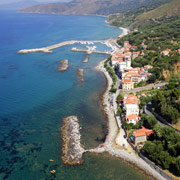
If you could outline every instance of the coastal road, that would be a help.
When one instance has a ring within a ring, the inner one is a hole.
[[[132,92],[135,93],[139,91],[148,90],[154,88],[159,88],[163,87],[167,84],[165,81],[164,83],[152,84],[150,84],[146,86],[135,88],[131,90],[122,90],[121,88],[120,92],[124,94],[128,94]]]

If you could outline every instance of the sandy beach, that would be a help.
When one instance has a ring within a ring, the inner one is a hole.
[[[121,38],[126,35],[130,32],[130,30],[126,28],[121,27],[119,28],[123,31],[122,32],[118,37],[119,38]]]

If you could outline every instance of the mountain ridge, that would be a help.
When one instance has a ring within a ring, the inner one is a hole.
[[[154,0],[90,0],[92,1],[86,0],[73,0],[73,1],[66,3],[58,3],[42,4],[33,6],[20,10],[21,13],[39,13],[58,14],[68,14],[87,15],[107,15],[119,12],[125,11],[128,9],[140,6],[143,4],[145,4],[151,1],[154,2],[156,1]]]

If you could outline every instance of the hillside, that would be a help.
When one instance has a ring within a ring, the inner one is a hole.
[[[169,17],[176,16],[180,15],[180,0],[173,0],[173,1],[163,5],[153,10],[142,14],[138,16],[137,15],[137,20],[143,20],[158,19],[164,17]]]
[[[133,29],[136,28],[142,27],[152,23],[152,21],[157,22],[157,23],[163,19],[169,19],[173,17],[176,17],[180,15],[180,0],[158,0],[155,2],[149,2],[147,5],[139,7],[135,9],[127,11],[127,12],[116,14],[109,16],[109,21],[111,24],[112,25],[117,26],[128,27]]]
[[[126,36],[118,40],[118,44],[123,45],[124,40],[125,41],[129,41],[133,46],[138,46],[138,50],[143,53],[144,53],[144,55],[137,58],[132,61],[132,66],[135,67],[142,67],[145,65],[151,64],[153,67],[153,69],[151,69],[151,73],[153,73],[153,76],[148,80],[153,83],[157,80],[169,80],[173,74],[179,76],[180,74],[180,70],[179,66],[180,60],[180,19],[178,18],[173,18],[169,19],[165,19],[158,23],[154,22],[147,26],[139,29],[130,33]],[[167,51],[167,55],[162,55],[163,51]]]
[[[70,14],[89,15],[108,15],[114,13],[121,12],[125,11],[129,9],[136,8],[150,2],[154,2],[157,0],[90,0],[92,1],[86,0],[73,0],[72,2],[66,3],[59,3],[43,4],[32,6],[28,8],[20,10],[21,13],[41,13],[60,14]]]

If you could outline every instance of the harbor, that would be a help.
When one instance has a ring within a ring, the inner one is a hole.
[[[36,52],[49,53],[53,53],[53,49],[56,49],[64,46],[76,44],[78,43],[82,45],[94,45],[94,43],[98,43],[105,44],[106,46],[111,48],[111,51],[105,52],[98,51],[96,50],[96,46],[87,46],[87,50],[81,49],[77,49],[79,48],[74,47],[71,49],[72,51],[81,52],[85,52],[87,54],[95,53],[98,54],[110,54],[115,51],[118,50],[119,47],[118,46],[115,39],[110,39],[106,40],[90,41],[81,41],[73,40],[61,42],[57,44],[52,45],[40,48],[26,49],[22,49],[16,52],[19,54],[36,53]]]

